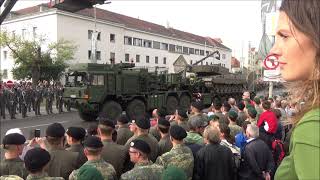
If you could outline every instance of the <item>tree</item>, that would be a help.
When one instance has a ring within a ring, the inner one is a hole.
[[[56,42],[50,43],[45,47],[46,42],[44,38],[40,38],[29,40],[30,39],[25,39],[19,36],[13,36],[5,31],[0,34],[0,47],[7,47],[11,50],[14,61],[14,67],[12,71],[15,79],[32,79],[32,82],[35,86],[39,80],[58,80],[67,67],[67,61],[73,59],[74,54],[76,47],[72,42],[65,40],[61,39]]]

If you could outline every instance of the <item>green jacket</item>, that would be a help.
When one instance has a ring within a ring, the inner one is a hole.
[[[187,136],[184,140],[185,143],[188,144],[195,144],[204,145],[204,141],[202,136],[195,132],[187,132]]]
[[[121,180],[130,180],[134,179],[145,180],[160,180],[161,176],[162,173],[164,169],[163,166],[162,166],[155,164],[154,164],[150,161],[146,163],[139,163],[135,164],[134,168],[131,170],[121,175]]]
[[[305,114],[297,125],[293,131],[291,138],[290,143],[289,149],[290,155],[284,158],[282,162],[278,168],[275,175],[275,180],[307,180],[319,179],[320,177],[319,172],[320,150],[320,107]]]

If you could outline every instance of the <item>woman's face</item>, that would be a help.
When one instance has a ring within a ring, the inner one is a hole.
[[[278,23],[276,30],[276,38],[275,43],[270,53],[275,54],[278,58],[280,63],[280,67],[281,75],[284,80],[289,81],[306,80],[311,79],[312,72],[314,71],[316,52],[316,47],[313,45],[311,40],[304,34],[296,29],[290,21],[288,17],[285,12],[280,11]]]

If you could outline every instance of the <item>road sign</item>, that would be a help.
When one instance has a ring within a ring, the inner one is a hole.
[[[265,68],[265,69],[269,70],[273,70],[278,68],[280,63],[279,64],[278,57],[275,55],[271,54],[269,55],[264,59],[263,64]]]
[[[263,75],[263,81],[267,81],[271,82],[269,81],[276,82],[280,82],[281,80],[280,68],[276,68],[278,69],[270,70],[265,69]]]

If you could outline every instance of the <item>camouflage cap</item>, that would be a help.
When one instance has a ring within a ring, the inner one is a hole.
[[[161,178],[161,180],[187,180],[187,176],[185,172],[180,168],[173,166],[168,166],[163,172]]]
[[[102,180],[104,179],[100,171],[95,168],[94,166],[90,165],[84,165],[79,168],[77,176],[77,180]]]

